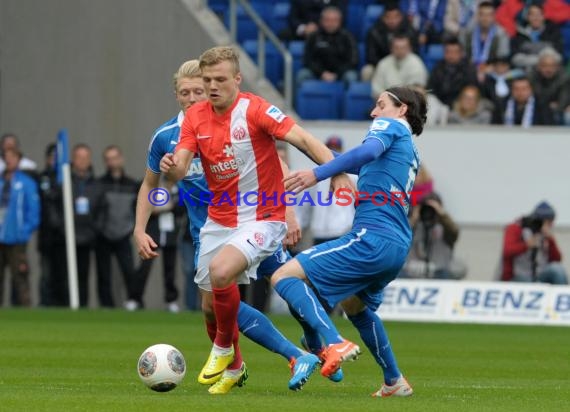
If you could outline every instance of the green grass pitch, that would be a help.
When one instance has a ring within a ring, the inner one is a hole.
[[[209,396],[206,388],[196,383],[196,376],[207,356],[210,346],[199,314],[185,313],[177,315],[159,312],[35,310],[0,310],[0,411],[9,411],[294,411],[570,411],[570,328],[406,323],[386,323],[401,368],[416,391],[411,398],[375,399],[369,395],[381,385],[380,370],[366,350],[356,362],[344,364],[345,380],[339,384],[330,383],[316,372],[301,392],[292,392],[287,389],[289,373],[286,361],[278,355],[271,353],[242,337],[242,349],[251,375],[246,385],[224,396]],[[136,374],[137,359],[145,348],[156,343],[169,343],[180,349],[186,358],[187,374],[181,385],[170,393],[156,393],[146,388]],[[301,330],[289,316],[276,316],[272,319],[290,339],[297,343]],[[345,337],[362,342],[347,320],[336,317],[335,321]]]

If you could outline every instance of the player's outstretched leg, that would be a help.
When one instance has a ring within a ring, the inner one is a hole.
[[[367,346],[377,362],[382,368],[384,376],[384,383],[382,387],[371,396],[379,397],[398,396],[410,396],[413,392],[412,388],[400,372],[385,329],[381,320],[371,309],[365,308],[363,311],[355,315],[349,315],[348,318],[358,330],[362,339]]]
[[[313,355],[306,354],[286,339],[278,329],[274,325],[268,317],[256,309],[241,301],[238,313],[238,325],[241,332],[251,340],[263,347],[271,351],[279,354],[289,361],[292,376],[289,382],[289,388],[293,390],[299,390],[308,380],[310,376],[319,362]]]
[[[292,277],[281,277],[277,276],[273,281],[275,290],[305,321],[323,337],[327,346],[324,352],[324,356],[325,360],[321,368],[321,375],[328,377],[336,372],[340,367],[342,362],[355,359],[360,353],[360,348],[355,344],[342,338],[326,312],[313,292],[301,279]],[[292,260],[278,270],[274,276],[278,275],[280,271],[287,273],[288,266],[293,270],[297,269],[303,271],[299,264],[296,260]]]

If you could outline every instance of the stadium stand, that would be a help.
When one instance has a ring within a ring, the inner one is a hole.
[[[314,80],[307,80],[301,85],[297,91],[296,102],[296,108],[299,115],[305,119],[340,119],[342,111],[341,109],[344,92],[344,84],[341,82],[326,82]]]
[[[354,82],[349,85],[344,97],[344,103],[343,118],[347,120],[353,120],[357,121],[370,119],[370,111],[374,105],[374,101],[371,96],[371,86],[369,82]]]

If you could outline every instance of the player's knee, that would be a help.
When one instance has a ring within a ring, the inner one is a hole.
[[[220,260],[214,260],[209,264],[209,269],[210,279],[213,287],[220,288],[228,286],[235,280],[235,274],[230,265]]]
[[[361,299],[356,296],[351,296],[341,302],[341,306],[345,313],[349,316],[353,316],[359,313],[364,310],[366,306],[364,304]]]

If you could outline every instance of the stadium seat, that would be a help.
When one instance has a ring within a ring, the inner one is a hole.
[[[282,56],[271,42],[266,42],[265,71],[265,77],[271,81],[275,86],[279,86],[283,78],[284,65]],[[257,63],[258,61],[258,40],[248,40],[243,42],[242,47],[251,58]]]
[[[364,42],[359,42],[358,45],[359,60],[358,69],[359,71],[366,63],[366,46]]]
[[[339,119],[341,116],[341,110],[342,100],[344,93],[344,84],[341,82],[326,82],[315,80],[309,80],[302,83],[297,91],[296,102],[296,109],[298,114],[304,119]]]
[[[223,16],[229,6],[229,4],[228,0],[208,0],[208,5],[212,10],[215,13],[220,16]]]
[[[372,92],[370,82],[352,82],[349,86],[344,98],[344,103],[343,118],[347,120],[370,120],[370,113],[374,105],[374,101],[371,96]]]
[[[347,30],[351,32],[357,41],[363,40],[360,37],[363,18],[366,8],[366,6],[362,4],[354,4],[351,2],[348,6],[347,12],[347,16],[345,16],[346,23],[345,26]]]
[[[292,56],[293,62],[293,75],[295,75],[303,65],[303,59],[305,43],[304,41],[290,41],[288,48]]]
[[[238,43],[242,43],[247,40],[257,39],[258,31],[256,25],[250,18],[242,7],[238,4],[237,13],[237,39]],[[252,4],[253,7],[264,21],[269,21],[271,14],[271,10],[268,6],[269,4],[260,3],[260,5]],[[229,9],[226,9],[224,16],[224,23],[228,29],[229,27]]]
[[[360,26],[360,40],[366,40],[366,35],[369,30],[374,24],[375,22],[384,11],[384,5],[378,5],[374,4],[366,7],[365,14],[364,12],[363,22]]]
[[[443,44],[431,44],[424,48],[420,52],[420,56],[424,62],[429,73],[431,71],[438,61],[442,60],[444,55],[444,48]]]
[[[279,35],[280,32],[287,28],[288,24],[288,18],[290,10],[290,3],[279,2],[275,4],[272,10],[270,23],[270,27],[275,34]]]

